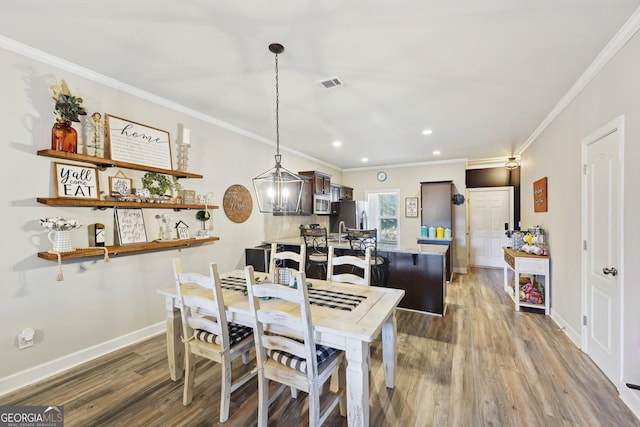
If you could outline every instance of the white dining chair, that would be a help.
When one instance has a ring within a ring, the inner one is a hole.
[[[300,244],[298,253],[288,250],[278,252],[278,244],[274,242],[271,246],[271,251],[269,269],[269,273],[272,277],[278,265],[284,266],[287,260],[292,261],[298,264],[298,269],[293,269],[292,274],[294,274],[298,271],[305,271],[306,252],[306,248],[304,244]]]
[[[220,423],[228,420],[231,393],[236,390],[256,375],[256,370],[249,371],[235,382],[232,382],[231,362],[242,355],[244,364],[249,363],[249,353],[254,345],[252,328],[240,325],[227,321],[220,280],[216,263],[209,263],[209,276],[196,273],[183,273],[181,258],[174,258],[173,267],[183,329],[182,339],[184,343],[185,357],[185,379],[183,393],[183,405],[188,406],[192,401],[196,363],[194,359],[196,355],[212,360],[220,364],[222,372],[220,412]],[[185,292],[188,287],[190,292]]]
[[[347,283],[370,286],[371,264],[371,249],[366,247],[364,257],[346,254],[348,255],[335,256],[334,251],[334,247],[330,245],[328,253],[327,280],[336,282]],[[362,270],[362,276],[357,274]]]
[[[341,416],[346,414],[346,401],[345,390],[346,386],[344,353],[333,348],[316,344],[312,321],[305,273],[300,271],[295,279],[300,286],[296,288],[270,283],[263,283],[256,285],[253,266],[246,266],[245,273],[250,307],[255,319],[254,331],[258,377],[259,406],[258,411],[258,426],[266,427],[268,422],[268,407],[287,386],[308,393],[309,405],[309,426],[320,426],[339,403]],[[337,393],[328,392],[332,397],[325,410],[320,412],[320,398],[324,383],[336,372],[338,372],[338,388]],[[288,303],[286,312],[270,308],[267,300],[261,306],[261,299],[275,298],[297,305],[294,309]],[[269,396],[269,381],[279,382],[281,386],[273,395]]]

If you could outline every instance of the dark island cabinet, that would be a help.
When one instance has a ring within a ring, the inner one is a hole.
[[[402,289],[406,292],[398,307],[442,315],[445,315],[446,279],[445,281],[446,269],[445,262],[447,254],[440,254],[401,252],[394,251],[384,252],[379,251],[379,255],[386,260],[386,287]]]

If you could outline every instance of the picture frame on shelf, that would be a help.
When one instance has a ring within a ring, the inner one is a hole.
[[[145,166],[163,169],[172,170],[172,159],[170,141],[170,132],[111,115],[106,114],[106,120],[108,153],[111,160],[120,161]]]
[[[405,217],[410,218],[417,218],[418,216],[418,197],[408,197],[406,198],[405,199]]]
[[[189,239],[191,238],[188,225],[182,221],[179,221],[176,225],[175,227],[177,231],[177,238],[180,239]]]
[[[195,190],[181,190],[182,203],[185,204],[196,204],[196,194]]]
[[[96,167],[84,166],[53,162],[54,174],[55,197],[61,198],[99,200],[100,194],[98,175],[98,170]]]
[[[143,212],[142,208],[115,208],[114,212],[116,223],[118,242],[119,245],[124,245],[142,243],[147,243],[147,238]]]
[[[132,194],[133,182],[131,178],[126,177],[122,171],[118,171],[116,175],[109,177],[109,187],[111,196],[128,196]]]

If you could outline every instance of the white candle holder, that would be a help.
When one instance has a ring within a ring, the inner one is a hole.
[[[188,144],[178,143],[177,148],[177,170],[180,171],[186,172],[188,168],[188,161],[189,151],[190,145]]]

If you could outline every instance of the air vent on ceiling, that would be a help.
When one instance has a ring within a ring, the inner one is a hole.
[[[338,77],[334,77],[328,79],[315,82],[315,83],[319,88],[324,90],[339,87],[343,85],[343,83]]]

